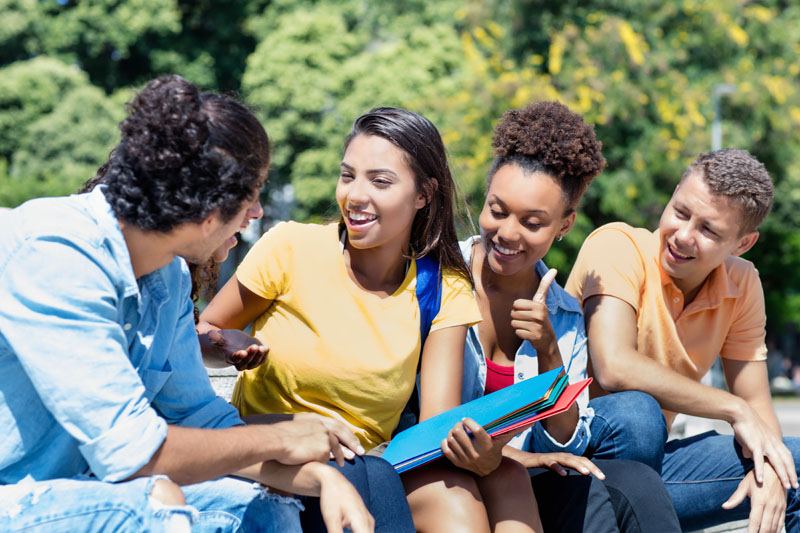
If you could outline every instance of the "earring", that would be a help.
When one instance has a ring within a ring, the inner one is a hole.
[[[563,235],[559,235],[557,238],[557,241],[560,242],[562,241]]]

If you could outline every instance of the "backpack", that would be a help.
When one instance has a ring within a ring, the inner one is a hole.
[[[397,427],[393,433],[393,435],[418,423],[420,407],[419,400],[419,373],[423,348],[431,327],[433,320],[438,313],[441,305],[442,281],[440,266],[436,260],[427,255],[416,260],[416,288],[415,292],[420,310],[420,350],[417,369],[416,383],[411,396],[401,416]]]

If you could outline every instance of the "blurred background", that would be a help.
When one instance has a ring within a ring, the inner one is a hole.
[[[745,256],[759,267],[767,298],[770,371],[775,391],[792,393],[800,387],[800,231],[800,1],[688,0],[482,0],[313,1],[309,0],[0,0],[0,206],[13,207],[33,197],[69,194],[94,174],[118,139],[117,123],[125,116],[124,103],[148,80],[163,73],[178,73],[204,88],[235,94],[252,106],[267,128],[274,146],[272,170],[262,197],[267,215],[231,256],[227,271],[240,260],[247,244],[278,219],[320,220],[336,216],[334,192],[343,141],[355,117],[377,105],[403,106],[426,115],[439,127],[451,155],[456,177],[474,216],[482,206],[484,178],[491,158],[491,130],[504,111],[536,100],[557,99],[595,124],[609,165],[587,191],[575,229],[545,258],[564,281],[581,242],[594,227],[614,219],[652,228],[684,169],[697,154],[715,147],[747,148],[766,165],[776,184],[776,201],[755,248]]]

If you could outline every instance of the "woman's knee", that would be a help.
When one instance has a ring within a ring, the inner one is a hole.
[[[488,518],[481,494],[474,476],[466,471],[449,468],[428,467],[404,473],[402,478],[407,494],[415,526],[418,531],[489,532]]]
[[[478,480],[478,484],[484,496],[487,488],[502,494],[506,494],[513,492],[516,494],[529,492],[532,497],[533,493],[530,480],[530,474],[526,468],[520,463],[504,456],[500,464],[497,469],[490,474]]]

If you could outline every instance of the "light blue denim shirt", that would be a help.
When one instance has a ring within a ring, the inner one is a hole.
[[[586,379],[587,354],[586,337],[583,316],[579,303],[554,281],[548,290],[547,303],[550,318],[570,383],[574,383]],[[595,412],[588,405],[588,388],[578,398],[579,419],[573,435],[566,443],[560,443],[547,433],[542,424],[538,422],[512,439],[508,444],[521,450],[540,453],[555,452],[566,452],[582,455],[590,439],[590,424]],[[468,330],[465,347],[464,374],[462,385],[462,403],[484,395],[487,372],[486,358],[479,339],[478,324]],[[516,353],[514,364],[514,383],[539,375],[536,350],[529,341],[523,341]],[[466,263],[470,264],[473,243],[480,245],[480,236],[472,236],[460,242],[461,251]],[[544,276],[548,270],[541,259],[535,266],[537,274]]]
[[[0,443],[0,484],[14,483],[29,475],[36,480],[70,477],[90,471],[102,481],[124,480],[147,463],[166,437],[167,423],[195,427],[226,427],[242,423],[235,409],[214,393],[202,362],[194,325],[188,269],[181,258],[139,279],[135,279],[123,234],[100,188],[89,194],[32,200],[4,216],[0,236]]]

